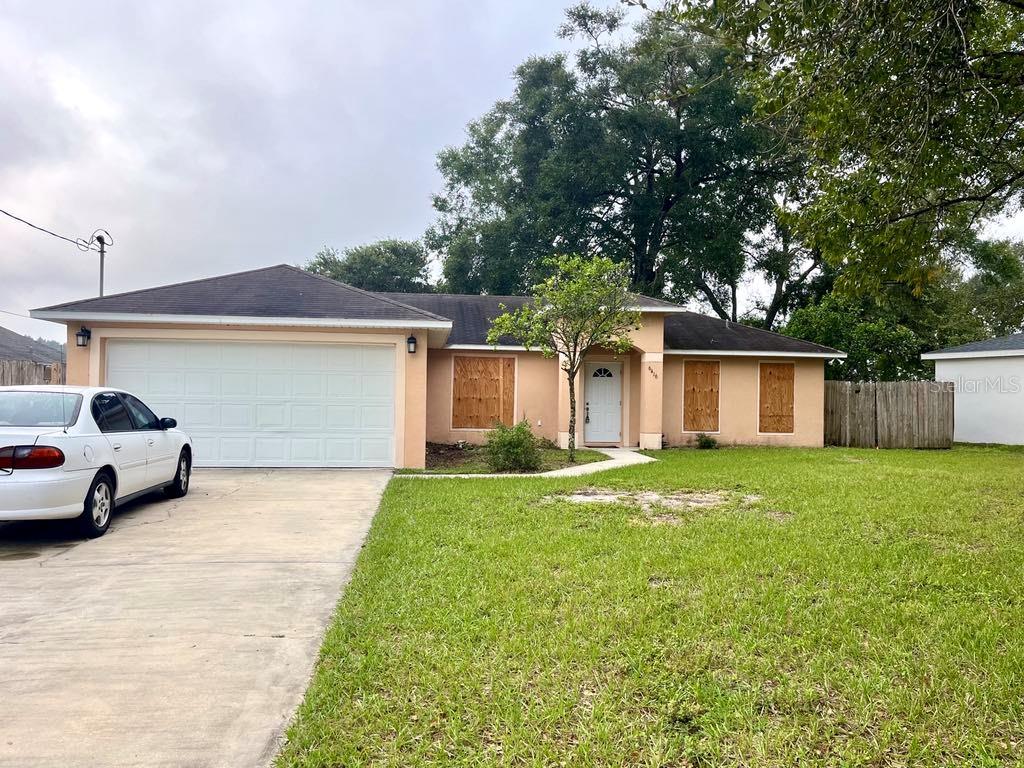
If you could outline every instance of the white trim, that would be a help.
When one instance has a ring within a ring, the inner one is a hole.
[[[726,357],[783,358],[787,359],[800,358],[823,359],[844,359],[848,356],[845,352],[827,353],[803,352],[757,351],[711,350],[688,350],[664,349],[664,355],[678,355],[716,357]]]
[[[634,311],[653,313],[674,314],[690,313],[691,311],[683,307],[650,305],[640,305],[638,306],[628,308]]]
[[[796,393],[796,365],[795,361],[777,360],[766,361],[770,364],[789,364],[793,366],[793,430],[789,432],[762,432],[760,428],[760,385],[761,379],[760,374],[761,366],[767,362],[759,359],[757,373],[757,396],[755,404],[755,414],[756,436],[785,435],[796,435],[796,403],[795,399]]]
[[[492,351],[496,352],[509,351],[532,351],[540,353],[540,350],[535,349],[533,350],[529,349],[524,346],[510,345],[499,345],[495,346],[484,344],[448,344],[443,349],[458,350]]]
[[[452,354],[450,364],[450,375],[449,379],[450,389],[448,401],[449,407],[449,432],[466,432],[483,433],[491,431],[491,427],[468,427],[454,428],[454,362],[456,357],[480,357],[480,355],[470,354]],[[519,361],[517,355],[496,354],[485,357],[497,359],[510,358],[514,359],[514,399],[512,423],[507,426],[512,426],[517,422],[516,417],[519,410],[519,374],[518,367]]]
[[[722,410],[722,361],[718,359],[712,359],[707,358],[703,359],[682,360],[681,424],[681,434],[687,435],[706,434],[721,434]],[[685,427],[685,395],[686,363],[691,362],[716,362],[719,366],[718,403],[718,429],[711,431],[701,431],[687,430]]]
[[[372,320],[329,318],[309,318],[162,314],[65,312],[42,310],[31,310],[30,317],[43,320],[91,323],[113,322],[135,324],[171,323],[178,324],[223,325],[248,325],[267,326],[363,328],[452,329],[452,321],[430,320],[392,320],[386,319]]]
[[[925,353],[920,356],[923,361],[954,359],[990,358],[997,357],[1024,357],[1024,349],[1016,349],[1014,350],[998,350],[976,351],[954,352],[939,352]]]

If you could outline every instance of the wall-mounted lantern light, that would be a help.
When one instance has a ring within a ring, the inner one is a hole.
[[[408,353],[413,354],[416,352],[417,340],[415,336],[410,335],[406,340]]]
[[[75,334],[76,340],[76,346],[80,348],[84,348],[88,346],[91,335],[91,331],[83,325],[80,330]]]

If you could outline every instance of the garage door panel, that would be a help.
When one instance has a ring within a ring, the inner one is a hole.
[[[255,394],[256,390],[255,381],[251,374],[238,372],[225,372],[220,375],[221,387],[220,388],[221,394],[227,398],[247,397]]]
[[[292,391],[293,395],[300,397],[322,398],[324,394],[324,377],[320,374],[313,374],[295,373],[292,378]]]
[[[254,342],[128,341],[108,341],[108,383],[137,393],[161,416],[174,417],[193,438],[197,466],[390,466],[394,464],[394,373],[396,349],[394,345],[291,344]]]
[[[184,394],[189,397],[207,397],[220,394],[220,372],[203,370],[204,371],[190,371],[185,374],[185,390]]]
[[[281,397],[289,394],[289,378],[288,374],[282,373],[259,373],[256,378],[256,394],[261,397]]]

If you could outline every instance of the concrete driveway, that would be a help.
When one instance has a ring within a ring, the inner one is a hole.
[[[0,766],[176,766],[260,766],[271,762],[308,682],[326,626],[363,541],[390,473],[384,471],[274,470],[196,470],[188,497],[171,502],[157,496],[128,505],[115,519],[106,537],[84,542],[64,525],[21,524],[0,526]]]

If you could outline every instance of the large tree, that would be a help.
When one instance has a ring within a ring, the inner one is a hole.
[[[762,270],[780,290],[775,314],[786,305],[793,284],[809,279],[810,250],[793,248],[770,253],[751,242],[751,234],[768,228],[785,187],[799,175],[798,162],[776,151],[765,128],[750,123],[751,102],[737,93],[724,49],[698,34],[680,30],[654,16],[630,32],[623,28],[623,15],[580,5],[570,9],[562,34],[583,40],[575,59],[560,55],[530,59],[515,71],[515,94],[469,126],[467,143],[441,152],[438,165],[445,179],[445,190],[434,199],[440,216],[427,241],[443,254],[445,285],[453,291],[519,293],[544,276],[544,259],[553,252],[599,252],[626,266],[634,291],[683,299],[698,297],[723,317],[736,318],[736,290],[750,268]]]
[[[387,239],[370,244],[348,248],[342,251],[325,245],[304,267],[307,271],[341,281],[365,290],[388,292],[427,292],[434,290],[429,281],[429,258],[424,246],[420,242]]]
[[[807,298],[807,304],[793,312],[785,328],[785,333],[846,351],[847,359],[829,362],[827,371],[830,378],[854,380],[887,380],[931,378],[933,365],[920,360],[921,353],[1018,331],[1024,326],[1024,248],[1019,242],[971,240],[960,244],[967,259],[981,266],[966,279],[952,263],[943,267],[919,293],[900,283],[886,285],[882,290],[858,296],[827,291]]]
[[[813,193],[797,219],[800,231],[834,264],[843,266],[842,280],[848,288],[881,293],[892,282],[907,283],[920,293],[965,229],[1020,203],[1024,187],[1024,2],[1020,0],[823,0],[668,0],[666,12],[655,16],[699,27],[735,51],[732,61],[745,78],[745,91],[755,98],[761,123],[775,130],[786,147],[795,147],[809,160],[807,183]]]

